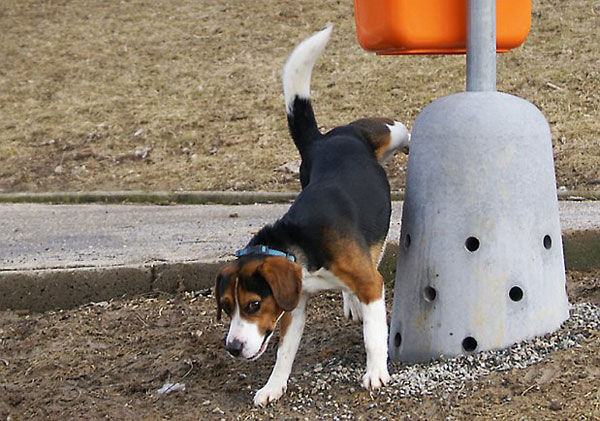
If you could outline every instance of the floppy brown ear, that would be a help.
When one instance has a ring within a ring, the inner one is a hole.
[[[277,304],[285,311],[292,311],[297,305],[299,301],[302,287],[302,273],[301,266],[292,262],[284,257],[275,256],[266,258],[264,262],[258,269],[259,274],[266,280],[272,290],[273,296]]]
[[[232,265],[228,265],[222,269],[217,275],[215,283],[215,289],[214,294],[216,299],[217,311],[217,315],[216,319],[221,320],[222,311],[221,302],[221,297],[228,285],[230,280],[230,276],[233,271]]]
[[[220,289],[221,291],[220,285],[223,280],[223,274],[219,273],[216,278],[215,284],[214,293],[216,299],[217,313],[216,320],[221,320],[222,310],[220,302],[221,296]]]

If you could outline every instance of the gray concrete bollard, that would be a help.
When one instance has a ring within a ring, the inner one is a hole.
[[[458,93],[438,100],[426,107],[417,118],[412,131],[405,202],[403,212],[389,344],[390,359],[412,362],[510,346],[516,342],[555,330],[568,318],[569,306],[565,289],[565,277],[550,131],[545,118],[535,106],[518,97],[493,91]]]

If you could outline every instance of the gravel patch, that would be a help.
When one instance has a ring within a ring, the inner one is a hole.
[[[570,317],[558,331],[531,340],[518,343],[509,348],[495,351],[486,351],[454,358],[410,365],[394,362],[390,363],[392,382],[386,387],[374,393],[377,397],[371,405],[374,409],[378,405],[391,403],[400,398],[430,395],[444,396],[457,393],[463,398],[466,383],[495,372],[500,372],[515,369],[522,369],[542,361],[553,352],[581,346],[582,342],[591,337],[600,329],[600,307],[589,303],[580,303],[571,306]],[[304,407],[318,406],[316,396],[329,402],[322,409],[330,409],[331,413],[322,413],[324,418],[331,416],[335,419],[349,419],[354,416],[347,405],[337,402],[330,402],[330,390],[340,384],[352,385],[350,394],[360,387],[359,382],[364,370],[363,361],[348,362],[333,358],[322,364],[316,364],[312,372],[304,371],[301,376],[312,378],[309,388],[302,388],[294,375],[290,378],[287,398],[292,407],[300,410]]]

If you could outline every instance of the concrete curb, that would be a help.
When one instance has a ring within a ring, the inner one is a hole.
[[[293,201],[298,193],[294,192],[237,192],[205,191],[176,192],[160,191],[151,192],[137,191],[124,191],[116,192],[95,191],[91,192],[66,192],[32,193],[23,192],[13,193],[0,193],[0,203],[34,203],[57,204],[87,204],[91,203],[114,204],[134,203],[139,204],[160,204],[164,205],[175,204],[220,204],[229,205],[263,203],[284,203]]]
[[[298,193],[294,192],[267,192],[261,191],[249,192],[195,191],[184,191],[180,192],[158,191],[153,192],[137,191],[124,191],[116,192],[94,191],[92,192],[60,192],[38,193],[21,192],[11,193],[0,193],[0,203],[34,203],[57,204],[87,204],[91,203],[114,204],[134,203],[139,204],[158,204],[162,205],[179,204],[212,204],[235,205],[262,203],[287,203],[293,201]],[[558,190],[557,194],[560,200],[600,200],[600,191]],[[404,190],[392,191],[392,200],[397,201],[404,199]]]
[[[85,268],[46,270],[13,271],[0,273],[0,309],[27,310],[38,312],[56,309],[71,308],[81,304],[106,300],[124,295],[135,294],[140,294],[151,291],[152,270],[148,267]]]
[[[80,268],[8,271],[0,272],[0,310],[43,312],[49,310],[66,309],[89,303],[107,301],[115,298],[153,293],[168,293],[173,294],[179,292],[212,289],[217,273],[227,260],[217,262],[201,262],[195,261],[167,263],[152,263],[136,266],[120,266],[100,268]],[[394,279],[397,244],[389,243],[379,268],[387,283]]]
[[[86,303],[106,301],[118,297],[162,292],[167,293],[174,293],[185,290],[199,290],[212,287],[217,271],[223,263],[186,262],[184,263],[165,263],[134,266],[121,266],[101,268],[79,268],[40,270],[8,271],[0,272],[0,310],[7,309],[20,311],[27,310],[37,312],[51,310],[72,308]]]
[[[43,270],[8,271],[0,272],[0,310],[8,309],[12,310],[40,312],[59,309],[66,309],[93,302],[107,301],[114,298],[152,293],[173,293],[213,288],[215,276],[225,261],[215,262],[188,261],[173,263],[152,263],[136,266],[123,266],[100,268],[78,268]],[[563,240],[567,267],[572,270],[588,270],[600,267],[600,249],[594,254],[589,253],[590,248],[600,246],[600,234],[587,231],[573,231],[563,234]],[[379,267],[381,273],[387,285],[394,286],[396,255],[398,244],[394,242],[389,242]]]

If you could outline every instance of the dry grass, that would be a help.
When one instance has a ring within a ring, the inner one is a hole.
[[[330,20],[336,24],[333,39],[314,73],[313,86],[316,115],[324,129],[367,115],[385,115],[411,124],[420,110],[435,98],[464,89],[464,57],[376,57],[361,50],[355,41],[352,1],[283,0],[265,1],[180,0],[175,2],[67,0],[59,1],[5,0],[0,6],[0,58],[0,191],[34,191],[115,189],[256,190],[297,190],[297,180],[274,169],[298,156],[286,131],[279,75],[284,60],[295,43]],[[541,0],[535,2],[532,31],[525,45],[498,59],[498,88],[530,100],[541,108],[551,125],[559,185],[575,188],[596,188],[600,180],[600,80],[599,3],[595,0]],[[394,189],[403,186],[406,157],[398,157],[388,167]]]

